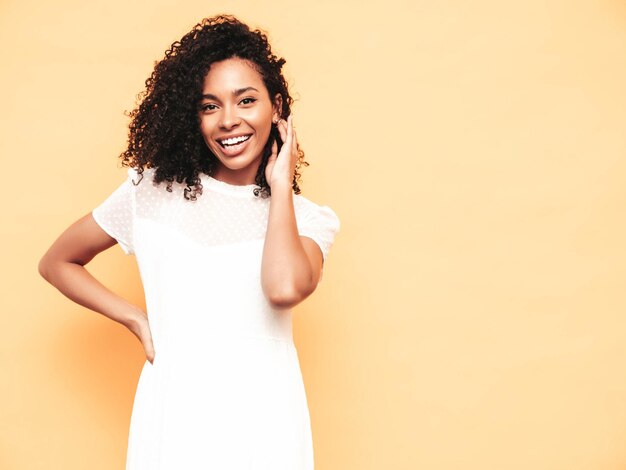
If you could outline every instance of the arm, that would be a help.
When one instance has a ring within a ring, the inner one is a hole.
[[[140,308],[133,305],[108,289],[91,275],[84,267],[99,253],[115,245],[117,241],[103,230],[95,221],[90,213],[75,222],[61,234],[39,261],[38,270],[41,276],[71,300],[85,307],[102,314],[111,319],[124,325],[136,335],[144,345],[148,357],[151,363],[154,355],[146,315]]]
[[[263,252],[261,280],[264,293],[272,305],[277,308],[289,308],[295,306],[313,293],[320,279],[323,260],[321,249],[311,238],[299,236],[296,221],[291,187],[281,186],[274,186],[272,191],[267,230]]]
[[[296,220],[293,201],[292,184],[298,153],[296,137],[291,115],[286,122],[281,119],[277,125],[284,143],[278,155],[276,141],[272,147],[272,152],[266,167],[266,178],[270,185],[272,193],[263,253],[261,273],[262,288],[269,302],[276,308],[284,309],[293,307],[313,293],[320,280],[323,258],[320,247],[311,238],[299,236]]]

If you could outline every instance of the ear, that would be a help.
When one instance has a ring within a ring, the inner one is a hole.
[[[277,119],[281,118],[282,110],[282,97],[280,93],[276,93],[274,100],[273,111],[273,119]]]

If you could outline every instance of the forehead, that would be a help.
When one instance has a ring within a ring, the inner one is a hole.
[[[238,89],[251,86],[263,91],[265,88],[261,75],[254,67],[252,63],[246,60],[238,58],[230,58],[212,64],[204,80],[203,92],[212,92],[216,94],[220,92],[229,92],[234,89]]]

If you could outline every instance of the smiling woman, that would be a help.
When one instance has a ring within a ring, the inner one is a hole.
[[[265,170],[272,154],[272,144],[276,142],[277,152],[281,151],[287,131],[286,120],[291,114],[292,98],[281,70],[286,61],[274,54],[265,33],[251,29],[232,16],[222,15],[205,19],[179,40],[172,44],[147,81],[140,105],[128,114],[131,118],[128,147],[121,155],[123,165],[137,169],[140,175],[145,167],[155,168],[154,183],[166,182],[169,191],[174,180],[188,184],[184,197],[193,200],[200,194],[200,173],[222,177],[236,184],[253,183],[258,185],[262,194],[270,196],[272,189]],[[246,133],[251,135],[251,141],[243,147],[245,156],[225,165],[240,149],[228,147],[215,140],[239,136]],[[295,193],[299,194],[300,167],[310,165],[304,159],[304,153],[294,140],[297,153],[291,185]],[[239,166],[238,160],[246,161],[252,165]],[[232,172],[244,167],[246,171],[236,175]]]
[[[292,101],[280,69],[285,61],[274,56],[264,33],[252,30],[232,16],[220,16],[204,20],[167,51],[164,59],[156,65],[138,107],[132,113],[128,149],[120,155],[129,175],[102,203],[67,229],[40,260],[39,271],[46,279],[73,300],[126,326],[140,341],[147,354],[135,395],[128,440],[126,470],[182,469],[203,468],[238,470],[248,469],[311,470],[314,465],[312,435],[307,401],[292,332],[292,308],[312,294],[322,278],[323,267],[341,223],[331,207],[319,205],[302,196],[297,183],[304,153],[299,149],[290,106]],[[147,313],[123,300],[94,279],[83,267],[97,254],[118,242],[125,253],[136,255],[146,297]]]
[[[278,92],[272,100],[261,76],[251,61],[233,57],[211,65],[204,81],[200,114],[200,127],[204,140],[218,161],[214,173],[215,178],[234,184],[246,184],[253,183],[262,159],[265,146],[270,135],[272,120],[277,124],[282,107],[282,97]]]

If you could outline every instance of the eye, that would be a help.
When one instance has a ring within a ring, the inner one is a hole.
[[[213,104],[205,104],[207,105],[202,105],[201,108],[202,111],[212,111],[216,106]]]
[[[245,98],[240,102],[244,104],[249,104],[249,103],[243,103],[248,100],[249,100],[249,101],[251,105],[251,103],[257,101],[256,99],[252,98]]]

